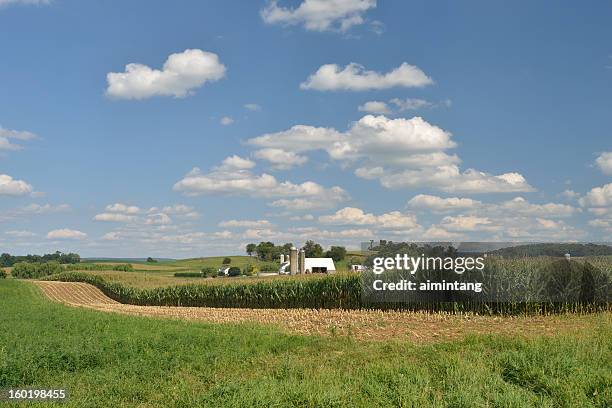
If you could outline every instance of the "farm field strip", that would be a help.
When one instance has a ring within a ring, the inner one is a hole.
[[[142,316],[191,320],[213,323],[255,323],[279,326],[291,332],[300,334],[335,335],[348,335],[358,339],[384,340],[389,339],[407,339],[417,343],[428,343],[446,341],[457,339],[473,334],[498,334],[513,336],[552,335],[590,329],[602,323],[602,319],[608,324],[612,323],[612,312],[587,315],[572,314],[547,316],[522,316],[510,317],[467,315],[452,315],[440,313],[364,310],[315,309],[250,309],[191,307],[139,306],[119,303],[107,297],[97,288],[86,283],[43,281],[35,282],[50,299],[72,306],[89,308],[100,311]]]

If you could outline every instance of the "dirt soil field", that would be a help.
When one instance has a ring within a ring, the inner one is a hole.
[[[118,303],[105,295],[94,286],[84,283],[39,281],[35,282],[50,299],[75,307],[83,307],[100,311],[161,318],[173,318],[215,323],[254,323],[274,325],[298,334],[307,334],[350,336],[357,339],[386,340],[391,338],[409,340],[418,343],[442,342],[461,338],[471,334],[499,334],[513,336],[553,335],[591,329],[602,323],[602,318],[606,324],[612,324],[612,313],[586,315],[570,314],[547,316],[524,316],[510,317],[480,316],[471,314],[455,315],[437,313],[361,310],[263,309],[211,308],[187,307],[138,306]]]

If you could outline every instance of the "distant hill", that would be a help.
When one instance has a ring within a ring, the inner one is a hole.
[[[91,257],[93,258],[81,258],[81,262],[110,262],[127,263],[131,262],[136,263],[141,263],[139,262],[145,263],[148,258],[104,258],[106,257],[101,258],[97,258]],[[153,258],[158,262],[173,262],[177,259],[167,258]]]
[[[572,256],[578,257],[587,256],[601,256],[612,255],[612,245],[606,244],[594,244],[590,243],[586,244],[576,243],[537,243],[510,247],[499,249],[489,252],[490,254],[508,257],[554,256],[564,256],[567,252]]]

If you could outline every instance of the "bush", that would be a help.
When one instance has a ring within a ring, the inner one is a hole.
[[[117,271],[130,272],[134,271],[133,265],[131,264],[121,264],[119,265],[114,265],[112,269],[112,270]]]
[[[212,277],[216,275],[217,273],[217,269],[213,267],[207,266],[208,267],[203,267],[201,271],[203,277]]]
[[[63,272],[64,268],[57,262],[33,263],[21,262],[14,265],[14,267],[12,271],[12,275],[17,278],[26,279],[35,279],[51,275],[57,273]]]
[[[280,268],[280,264],[275,262],[264,262],[259,265],[259,270],[263,272],[278,272],[279,268]]]
[[[4,269],[0,269],[0,279],[5,279],[7,276],[7,274],[5,270]]]
[[[104,264],[83,263],[79,264],[64,265],[64,269],[67,271],[102,271],[109,270],[130,272],[134,271],[133,265],[129,264],[119,264],[115,265],[111,264]]]
[[[243,269],[243,275],[247,276],[251,276],[255,273],[255,269],[254,265],[250,264],[247,264]]]
[[[174,277],[203,277],[203,274],[200,272],[176,272],[175,274],[174,272]]]
[[[239,267],[230,267],[228,271],[228,276],[233,277],[239,276],[241,275],[241,271]]]
[[[226,256],[223,260],[223,265],[227,265],[231,264],[231,258],[227,257]]]

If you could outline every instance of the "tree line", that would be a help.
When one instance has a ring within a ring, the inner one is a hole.
[[[277,261],[281,254],[285,255],[289,255],[291,247],[294,247],[293,243],[286,243],[282,245],[276,245],[273,243],[268,241],[266,242],[260,242],[259,244],[251,243],[246,246],[246,253],[250,256],[256,255],[260,261]],[[314,258],[327,257],[331,258],[336,262],[343,260],[346,255],[346,248],[341,246],[331,246],[329,250],[325,251],[321,245],[309,239],[302,248],[305,252],[305,257],[310,258]]]
[[[64,253],[60,251],[56,251],[54,254],[34,255],[29,254],[24,256],[16,256],[6,253],[0,254],[0,267],[11,267],[20,262],[37,263],[56,262],[60,264],[75,264],[80,263],[81,259],[79,254],[73,253]]]

